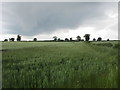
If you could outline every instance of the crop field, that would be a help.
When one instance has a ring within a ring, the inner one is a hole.
[[[109,41],[107,42],[92,42],[88,43],[84,42],[2,42],[2,87],[5,88],[117,88],[118,86],[118,46],[119,46],[117,41],[113,42]]]

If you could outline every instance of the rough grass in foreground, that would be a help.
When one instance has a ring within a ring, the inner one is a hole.
[[[118,53],[117,49],[111,47],[101,46],[94,45],[90,43],[78,42],[4,42],[3,45],[3,49],[8,49],[2,53],[3,57],[3,88],[117,88],[118,86],[118,65],[117,67],[118,61]]]

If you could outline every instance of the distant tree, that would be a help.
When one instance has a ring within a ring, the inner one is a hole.
[[[70,38],[70,41],[72,41],[72,38]]]
[[[9,38],[9,41],[14,41],[16,39],[12,38]]]
[[[79,36],[75,37],[77,38],[77,41],[81,41],[81,37]]]
[[[84,41],[84,39],[81,39],[81,41]]]
[[[8,41],[8,39],[4,39],[4,41]]]
[[[33,41],[37,41],[37,38],[34,38]]]
[[[57,41],[57,36],[52,37],[54,38],[54,41]]]
[[[100,37],[98,37],[97,41],[102,41],[102,38]]]
[[[19,35],[17,35],[17,41],[21,41],[21,36]]]
[[[60,40],[62,42],[65,40]]]
[[[84,36],[86,41],[89,41],[90,37],[90,34],[85,34]]]
[[[94,39],[93,37],[93,41],[96,41],[95,37]]]
[[[106,40],[109,41],[109,39]]]
[[[67,38],[65,38],[65,41],[69,41],[69,39]]]
[[[58,40],[59,41],[61,41],[59,37]]]

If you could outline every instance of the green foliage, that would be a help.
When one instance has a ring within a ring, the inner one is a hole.
[[[3,54],[2,60],[3,58],[3,84],[2,82],[3,88],[117,88],[118,86],[118,70],[117,49],[111,48],[109,47],[97,46],[90,43],[78,42],[3,42],[3,49],[6,49],[6,51],[3,51],[2,56]]]
[[[93,45],[102,46],[112,47],[114,45],[111,43],[100,43],[96,44]]]
[[[118,43],[113,46],[113,47],[117,49],[120,49],[120,43]]]

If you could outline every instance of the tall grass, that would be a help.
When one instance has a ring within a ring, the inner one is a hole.
[[[117,49],[111,48],[112,47],[107,47],[97,46],[89,43],[67,42],[28,42],[18,42],[12,42],[8,43],[3,43],[3,49],[8,49],[5,51],[3,51],[3,88],[117,88],[118,86],[118,68],[117,63],[118,65],[118,59],[117,61],[118,54]]]

